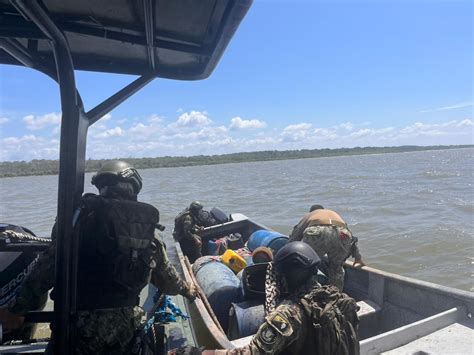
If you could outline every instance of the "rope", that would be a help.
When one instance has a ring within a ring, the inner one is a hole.
[[[191,318],[186,314],[177,306],[172,302],[170,297],[166,295],[164,297],[158,292],[156,292],[152,300],[156,303],[159,302],[158,306],[153,314],[144,325],[144,332],[147,333],[152,327],[154,323],[167,324],[172,322],[176,322],[178,316],[185,320]]]
[[[20,241],[32,241],[39,242],[50,243],[53,241],[50,239],[46,238],[42,238],[30,235],[30,234],[23,233],[10,230],[8,230],[0,232],[1,235],[7,237],[7,238],[16,239]]]

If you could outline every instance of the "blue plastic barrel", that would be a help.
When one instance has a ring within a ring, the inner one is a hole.
[[[223,329],[226,330],[228,325],[229,311],[232,303],[236,303],[241,300],[240,281],[231,269],[224,264],[218,261],[212,261],[201,264],[203,265],[196,271],[195,275],[198,282],[206,296],[213,310]]]
[[[251,234],[247,243],[247,247],[253,252],[257,247],[267,247],[271,249],[275,256],[276,252],[288,242],[289,237],[277,232],[268,230],[258,230]]]
[[[228,339],[233,340],[252,335],[256,333],[261,324],[265,323],[265,316],[264,307],[261,302],[247,301],[231,305],[229,320]]]

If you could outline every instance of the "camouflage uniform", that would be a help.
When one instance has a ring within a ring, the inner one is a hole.
[[[309,317],[297,300],[300,297],[296,297],[283,300],[273,311],[266,316],[266,321],[260,327],[257,332],[253,337],[249,345],[244,347],[230,350],[216,350],[214,354],[239,355],[272,354],[312,354],[313,344],[313,340],[310,335],[312,325]],[[303,295],[310,292],[314,288],[319,286],[315,278],[311,278],[302,288],[295,292],[296,295]]]
[[[137,328],[141,323],[145,312],[139,306],[81,311],[77,311],[77,321],[76,354],[130,354],[129,346]],[[40,258],[37,266],[25,282],[15,304],[11,310],[15,313],[23,314],[30,310],[37,302],[37,298],[54,286],[55,245],[53,244]],[[151,274],[151,283],[159,288],[161,292],[171,295],[181,294],[186,295],[189,289],[187,283],[180,278],[175,269],[168,260],[164,244],[156,237],[152,244],[154,261],[156,265]],[[54,289],[51,296],[54,298]]]
[[[336,286],[339,290],[343,291],[344,281],[344,270],[343,266],[346,259],[350,256],[360,260],[361,256],[356,241],[353,237],[351,232],[344,223],[337,223],[339,225],[319,224],[311,219],[311,213],[303,218],[294,228],[290,236],[290,241],[302,241],[310,245],[317,253],[321,257],[327,254],[328,258],[328,273],[329,283]]]
[[[195,228],[198,227],[194,217],[191,212],[187,212],[189,213],[184,214],[181,221],[180,220],[182,233],[179,237],[180,245],[184,255],[188,257],[191,263],[192,263],[197,259],[202,256],[201,251],[201,246],[198,241],[201,239],[195,232]]]

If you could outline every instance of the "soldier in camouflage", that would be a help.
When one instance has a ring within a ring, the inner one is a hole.
[[[342,354],[346,355],[359,353],[359,346],[357,334],[358,319],[356,314],[357,308],[356,301],[350,297],[341,293],[333,286],[320,287],[315,276],[320,259],[311,247],[302,242],[291,242],[280,249],[276,255],[273,264],[277,273],[283,278],[288,290],[281,303],[267,314],[265,323],[262,324],[247,346],[234,349],[222,350],[210,350],[202,351],[202,355],[243,355],[278,354],[316,354],[323,355]],[[197,349],[188,349],[182,352],[178,350],[168,354],[201,354]]]
[[[153,206],[137,202],[137,197],[142,185],[141,178],[137,171],[125,162],[118,161],[104,165],[93,178],[92,182],[99,190],[101,196],[84,196],[83,203],[100,204],[94,209],[86,209],[85,217],[79,221],[87,225],[86,232],[80,235],[78,286],[77,304],[78,309],[75,326],[77,332],[75,348],[76,354],[130,354],[132,340],[142,322],[144,311],[138,305],[140,291],[149,281],[163,293],[171,295],[180,294],[192,300],[198,295],[195,286],[182,280],[168,260],[164,244],[155,233],[155,226],[158,221],[158,212]],[[28,312],[42,294],[54,286],[55,245],[53,241],[51,246],[40,258],[36,268],[27,279],[11,310],[19,315]],[[102,219],[106,219],[109,227],[111,222],[116,228],[132,235],[126,242],[137,246],[131,253],[137,257],[131,258],[116,243],[120,244],[120,240],[110,240],[111,234],[104,231]],[[103,211],[113,212],[116,219],[120,219],[119,223]],[[110,245],[102,244],[104,234]],[[127,266],[125,271],[120,269],[122,264]],[[51,237],[55,238],[55,226]],[[152,218],[144,215],[151,212]],[[50,295],[54,300],[54,289]],[[118,276],[112,269],[119,270]],[[144,239],[145,234],[149,236],[149,240]]]
[[[195,260],[202,256],[201,252],[202,246],[201,238],[197,233],[200,229],[204,227],[200,222],[199,216],[204,206],[199,201],[193,201],[190,206],[178,215],[175,219],[175,227],[173,233],[175,239],[179,242],[184,255],[189,258],[190,263],[194,263]]]
[[[314,205],[311,209],[294,228],[290,236],[290,241],[303,241],[310,245],[318,254],[322,256],[327,254],[328,258],[328,273],[329,283],[336,286],[342,291],[344,284],[344,271],[343,266],[346,259],[350,256],[354,257],[354,266],[364,266],[365,264],[362,260],[357,243],[357,238],[353,237],[351,232],[342,218],[334,211],[322,208],[320,205]]]

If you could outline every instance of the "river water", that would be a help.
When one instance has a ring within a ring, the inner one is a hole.
[[[473,272],[474,264],[474,149],[451,150],[294,160],[141,170],[144,186],[139,199],[159,207],[162,223],[166,226],[167,242],[172,231],[174,216],[193,200],[198,199],[207,207],[217,206],[229,213],[240,212],[265,225],[287,234],[312,204],[318,203],[341,214],[358,238],[361,252],[367,264],[379,269],[474,292]],[[0,222],[18,224],[28,227],[40,236],[48,236],[56,213],[57,176],[36,176],[0,179]],[[93,192],[94,188],[90,183],[91,174],[87,174],[85,191]]]

